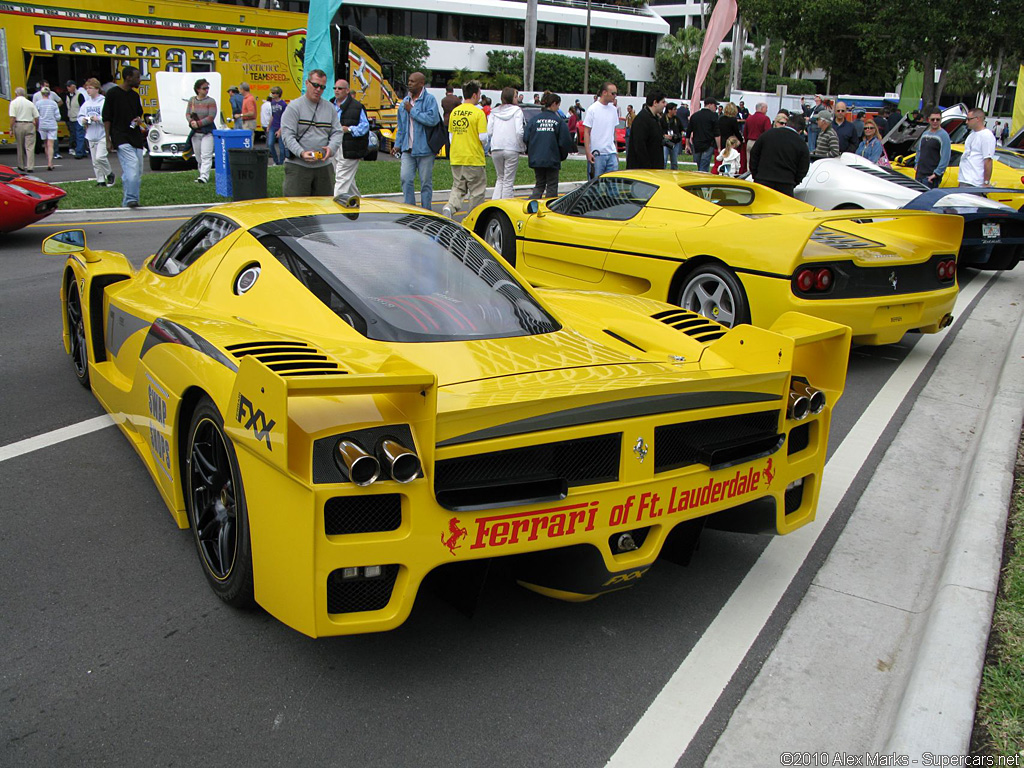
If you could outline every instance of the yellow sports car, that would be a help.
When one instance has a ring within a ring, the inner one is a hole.
[[[88,249],[82,229],[58,233],[44,241],[43,252],[67,255],[61,283],[65,346],[77,377],[108,410],[144,462],[179,528],[191,528],[201,565],[215,593],[234,606],[254,601],[287,625],[313,637],[387,630],[406,620],[424,576],[438,568],[506,557],[524,585],[549,596],[578,601],[633,584],[660,555],[686,560],[703,525],[785,534],[813,520],[820,487],[831,411],[844,386],[849,329],[797,313],[782,315],[770,331],[748,326],[732,330],[677,308],[642,298],[533,289],[463,226],[419,208],[364,200],[361,208],[344,208],[329,199],[256,201],[215,207],[188,221],[136,272],[122,254]]]
[[[477,207],[463,220],[534,285],[582,288],[648,297],[675,304],[730,326],[746,323],[768,328],[786,312],[797,311],[851,326],[855,343],[880,344],[896,342],[908,331],[936,332],[949,323],[957,292],[955,260],[963,232],[963,218],[912,211],[823,211],[752,182],[705,174],[664,171],[627,171],[608,174],[552,201],[495,200]]]
[[[991,193],[988,197],[1024,212],[1024,157],[1012,151],[997,148],[992,170],[991,183],[993,187],[1004,189],[1020,189],[1020,194],[1002,191]],[[951,144],[949,164],[940,185],[943,188],[959,186],[959,164],[965,149],[965,144]],[[915,179],[916,153],[898,157],[891,162],[893,170]]]

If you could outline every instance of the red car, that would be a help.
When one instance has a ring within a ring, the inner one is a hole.
[[[626,151],[626,126],[625,119],[620,119],[618,126],[615,130],[615,140],[617,151],[622,152]],[[578,138],[578,144],[584,144],[584,127],[582,121],[578,121],[576,127]]]
[[[67,193],[59,188],[48,184],[34,177],[24,175],[16,170],[4,165],[0,165],[0,233],[9,233],[45,218],[56,210],[60,199]]]

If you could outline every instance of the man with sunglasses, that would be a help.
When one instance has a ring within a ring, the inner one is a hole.
[[[855,152],[860,141],[853,118],[845,102],[840,101],[835,104],[835,123],[834,127],[838,141],[840,153],[849,152]]]
[[[950,158],[950,141],[948,133],[941,127],[941,113],[937,108],[929,111],[928,122],[928,128],[922,135],[916,147],[917,158],[915,174],[916,180],[933,189],[939,187]]]
[[[285,162],[285,176],[283,184],[283,194],[287,197],[312,196],[333,196],[335,183],[334,163],[343,135],[337,112],[333,105],[321,98],[327,83],[326,73],[318,68],[310,71],[304,97],[293,99],[286,108],[281,119],[281,139],[285,146],[292,154]]]
[[[965,142],[965,151],[961,158],[959,168],[959,182],[961,186],[989,186],[990,184],[996,150],[995,136],[985,125],[985,112],[977,108],[968,111],[967,124],[971,131]]]

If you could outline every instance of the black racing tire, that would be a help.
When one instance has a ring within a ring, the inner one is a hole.
[[[511,222],[507,215],[500,211],[494,210],[484,214],[478,226],[477,231],[481,238],[496,251],[514,268],[516,264],[516,249],[515,236]]]
[[[68,283],[65,311],[70,337],[70,356],[75,374],[78,381],[84,388],[90,389],[90,378],[88,366],[89,353],[88,348],[88,336],[84,321],[80,294],[77,282],[72,278]]]
[[[240,609],[254,605],[253,564],[245,495],[237,459],[232,443],[224,433],[222,416],[212,401],[204,396],[194,411],[187,435],[185,471],[185,500],[189,521],[200,562],[211,588],[226,603]]]
[[[155,171],[160,171],[163,166],[163,158],[158,158],[151,155],[150,154],[149,159],[150,170]]]
[[[730,328],[750,322],[749,304],[742,285],[733,272],[723,265],[715,263],[707,263],[698,267],[686,277],[675,300],[679,306],[709,318]]]

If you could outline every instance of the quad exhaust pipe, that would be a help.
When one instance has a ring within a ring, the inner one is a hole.
[[[826,405],[826,396],[822,391],[812,387],[804,380],[792,379],[790,388],[787,411],[788,418],[799,421],[804,419],[811,415],[820,413]]]
[[[339,464],[347,473],[349,480],[358,486],[368,486],[374,482],[380,477],[381,465],[378,459],[352,440],[343,439],[338,442],[336,450]]]
[[[336,445],[336,462],[351,482],[358,486],[365,487],[380,479],[384,472],[392,479],[400,483],[407,483],[417,478],[421,471],[421,464],[417,454],[392,438],[383,438],[379,440],[373,453],[368,452],[359,443],[347,438],[342,438]]]
[[[380,464],[386,468],[390,477],[400,483],[407,483],[413,480],[419,475],[421,467],[420,461],[415,453],[393,439],[385,438],[378,443],[377,452]]]

